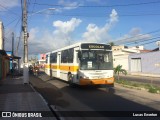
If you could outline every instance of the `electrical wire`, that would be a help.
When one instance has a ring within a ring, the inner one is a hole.
[[[160,40],[156,40],[151,42],[141,44],[139,45],[144,45],[154,43]]]
[[[102,6],[96,5],[97,6],[83,5],[74,6],[66,5],[55,4],[51,4],[37,3],[33,3],[37,5],[51,6],[64,7],[91,7],[89,8],[98,7],[127,7],[132,6],[145,5],[152,4],[156,4],[160,3],[160,1],[154,1],[152,2],[146,2],[138,3],[124,4],[110,5],[102,5],[104,6],[100,5]],[[31,4],[33,4],[32,2]]]
[[[0,4],[1,7],[5,9],[12,14],[17,15],[15,16],[20,16],[18,14],[10,10],[6,7]]]
[[[91,15],[87,14],[83,15],[78,13],[68,14],[59,14],[51,13],[47,13],[43,12],[45,13],[37,13],[35,14],[45,15],[49,15],[60,16],[64,17],[62,16],[72,17],[70,16],[79,17],[84,17],[91,18],[89,17],[94,18],[92,17],[97,18],[102,18],[107,16],[105,15]],[[150,16],[159,16],[160,14],[160,13],[146,13],[144,14],[120,14],[117,16],[122,17],[135,17]],[[27,12],[30,14],[35,13],[33,12]]]
[[[32,9],[31,14],[35,13],[33,12],[35,8],[35,5],[37,4],[34,4]],[[30,23],[32,16],[30,16],[30,20],[29,18],[28,23]],[[36,1],[36,0],[33,2],[36,3]],[[29,12],[28,11],[28,13],[29,13]]]
[[[14,20],[10,22],[3,26],[6,27],[8,26],[17,20],[19,18],[14,19]]]

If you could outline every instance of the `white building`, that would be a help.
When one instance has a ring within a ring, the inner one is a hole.
[[[142,46],[133,47],[129,48],[126,46],[122,45],[120,46],[112,46],[113,56],[113,64],[114,68],[119,65],[122,65],[122,68],[128,71],[129,69],[129,64],[128,60],[129,54],[136,53],[141,53],[139,52],[145,48]]]
[[[0,21],[0,50],[4,50],[4,27],[2,21]]]

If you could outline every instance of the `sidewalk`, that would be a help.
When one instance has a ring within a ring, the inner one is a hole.
[[[160,86],[160,77],[154,77],[146,76],[134,75],[128,74],[126,75],[120,74],[120,79],[128,80],[142,83],[150,83],[148,84],[152,83],[153,85]],[[114,76],[117,78],[117,75]]]
[[[39,117],[36,119],[49,120],[56,120],[56,119],[52,112],[47,105],[47,104],[39,94],[32,88],[30,84],[24,85],[22,76],[20,77],[13,78],[9,76],[5,80],[1,80],[0,83],[0,112],[11,112],[11,116],[16,118],[11,118],[6,117],[9,119],[23,119],[20,117],[16,117],[16,113],[14,116],[12,112],[23,113],[27,114],[27,117],[25,117],[26,120],[29,119],[28,117],[35,119],[36,116],[29,116],[33,113],[41,113],[36,115]],[[3,114],[1,113],[0,113],[1,116]]]

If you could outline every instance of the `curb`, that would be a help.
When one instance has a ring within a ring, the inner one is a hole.
[[[138,87],[126,85],[117,83],[114,84],[119,85],[126,88],[130,88],[133,89],[146,91],[146,92],[150,93],[152,92],[148,92],[149,89],[147,89],[142,87]],[[160,94],[160,92],[156,93],[152,93],[153,94]]]

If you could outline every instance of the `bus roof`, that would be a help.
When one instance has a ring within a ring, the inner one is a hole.
[[[90,45],[88,44],[93,45],[106,45],[112,47],[110,45],[102,43],[95,43],[91,42],[93,43],[89,42],[78,42],[80,43],[73,44],[59,49],[51,51],[52,52],[45,53],[48,54],[61,51],[66,49],[78,47],[81,47],[82,44],[87,44]],[[90,48],[91,49],[96,49],[94,48]],[[86,49],[90,49],[88,48],[86,48]],[[102,49],[101,47],[100,49]],[[105,49],[104,47],[103,49]],[[84,46],[85,45],[83,45],[83,46]]]

